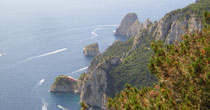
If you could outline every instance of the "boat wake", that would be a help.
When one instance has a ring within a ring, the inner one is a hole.
[[[116,27],[120,25],[99,25],[97,26],[92,26],[96,28],[90,33],[93,35],[93,36],[87,39],[90,40],[88,39],[93,39],[99,36],[96,32],[97,31],[103,29],[105,27]]]
[[[3,56],[7,55],[5,54],[7,53],[0,53],[0,57]]]
[[[23,63],[34,59],[44,57],[58,53],[62,52],[67,50],[67,48],[63,48],[63,49],[56,50],[48,53],[42,54],[37,56],[31,57],[19,62],[12,66],[15,66]]]
[[[63,107],[64,106],[58,105],[57,105],[57,107],[63,110],[71,110]]]
[[[103,28],[101,28],[96,28],[90,33],[94,36],[97,37],[99,35],[95,32],[102,29]]]
[[[43,100],[43,102],[42,100],[43,105],[41,109],[42,110],[47,110],[48,104],[48,103]]]
[[[88,65],[87,67],[82,68],[71,73],[72,74],[74,74],[85,70],[88,69]]]

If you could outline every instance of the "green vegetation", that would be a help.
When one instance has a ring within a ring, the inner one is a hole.
[[[69,85],[69,77],[67,76],[61,75],[57,77],[53,85],[57,85],[55,84],[62,85]]]
[[[115,94],[121,91],[126,83],[131,84],[131,85],[136,87],[139,88],[150,86],[152,86],[156,80],[155,76],[150,74],[149,70],[147,66],[147,65],[152,54],[152,50],[150,49],[150,45],[149,45],[152,40],[152,39],[148,37],[144,37],[141,39],[142,43],[137,49],[128,56],[122,60],[122,62],[119,66],[112,68],[113,69],[109,72],[109,76],[108,87],[109,91],[106,92],[107,95],[111,97],[114,97]]]
[[[210,108],[210,30],[209,26],[210,20],[210,13],[205,13],[205,19],[206,29],[199,33],[190,33],[186,35],[182,36],[183,42],[177,42],[171,45],[165,45],[160,41],[155,43],[151,43],[152,48],[155,54],[150,61],[149,65],[148,65],[152,73],[156,75],[159,80],[157,84],[153,87],[147,88],[140,90],[127,84],[125,89],[113,99],[109,99],[107,106],[112,110],[209,110]]]
[[[81,106],[81,110],[87,110],[88,109],[88,105],[83,102],[80,103]]]
[[[171,12],[167,14],[167,18],[168,16],[169,18],[173,16],[174,15],[176,15],[182,13],[182,15],[178,18],[181,20],[185,19],[189,19],[190,16],[194,15],[196,18],[201,19],[203,18],[203,12],[206,11],[210,11],[210,6],[209,8],[210,4],[210,0],[201,0],[196,3],[194,3],[182,9],[178,9]]]
[[[88,75],[84,72],[80,75],[79,80],[84,80],[84,78]]]
[[[128,52],[131,48],[133,44],[133,39],[135,38],[132,38],[127,41],[126,42],[116,41],[116,43],[115,43],[110,47],[107,49],[103,55],[103,57],[108,57],[112,56],[113,57],[117,57],[121,58],[123,55],[124,54]]]

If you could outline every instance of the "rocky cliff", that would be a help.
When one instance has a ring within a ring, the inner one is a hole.
[[[91,44],[85,47],[84,46],[83,52],[85,56],[89,56],[93,57],[99,54],[99,50],[98,43],[93,43],[95,44]]]
[[[143,27],[143,24],[139,22],[137,15],[134,13],[130,13],[126,15],[121,22],[120,26],[116,29],[115,36],[123,36],[132,37],[138,33],[139,32],[139,28]]]
[[[81,95],[80,93],[81,101],[86,103],[90,108],[97,109],[105,109],[106,105],[106,100],[107,98],[105,93],[107,90],[108,73],[111,68],[119,64],[120,63],[120,59],[117,57],[111,57],[107,59],[105,59],[101,62],[93,65],[96,65],[96,67],[88,73],[87,77],[84,79],[83,84],[81,90]]]
[[[200,19],[195,17],[193,14],[187,17],[184,17],[184,13],[177,13],[175,14],[169,14],[158,22],[157,27],[155,31],[156,35],[156,40],[160,40],[165,41],[165,43],[171,44],[172,43],[175,41],[180,41],[180,40],[179,36],[185,33],[190,32],[201,31],[202,27],[202,23]]]
[[[190,32],[201,31],[202,27],[202,23],[201,19],[197,18],[193,14],[187,17],[183,17],[186,15],[184,13],[180,13],[178,12],[174,14],[168,13],[170,14],[168,14],[158,22],[156,23],[152,23],[148,18],[143,24],[142,22],[142,26],[138,27],[137,28],[136,24],[131,25],[130,27],[133,27],[132,30],[134,30],[136,31],[128,31],[131,30],[130,28],[128,30],[126,34],[127,37],[133,36],[135,40],[134,41],[134,47],[138,47],[139,43],[140,43],[139,39],[144,36],[149,36],[155,38],[157,42],[157,40],[161,40],[165,42],[166,43],[170,44],[176,41],[180,41],[180,40],[179,36],[185,33]],[[120,23],[123,24],[125,23]]]

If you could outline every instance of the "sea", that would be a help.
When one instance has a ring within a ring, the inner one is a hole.
[[[140,21],[143,22],[149,17],[152,21],[159,20],[167,13],[175,9],[182,8],[196,1],[194,0],[0,0],[0,110],[80,110],[80,98],[78,94],[65,93],[61,94],[50,93],[49,91],[50,87],[57,76],[62,75],[66,75],[78,78],[82,72],[86,72],[92,58],[83,56],[83,49],[86,45],[97,42],[99,44],[100,52],[103,52],[116,40],[126,41],[128,39],[124,37],[117,37],[113,36],[115,30],[119,25],[122,19],[127,13],[132,12],[137,13]]]

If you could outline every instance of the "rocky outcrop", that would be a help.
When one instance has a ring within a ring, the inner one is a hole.
[[[191,15],[187,15],[180,9],[167,14],[166,15],[166,16],[162,18],[159,22],[155,23],[153,23],[148,19],[143,23],[139,22],[137,15],[133,13],[128,13],[130,14],[126,15],[122,21],[120,26],[116,29],[116,34],[114,35],[120,35],[130,37],[135,37],[134,44],[133,48],[138,47],[141,37],[144,36],[148,36],[153,37],[157,42],[157,40],[161,40],[168,44],[170,44],[176,41],[180,41],[180,40],[179,36],[185,33],[190,32],[201,31],[202,27],[202,24],[201,19],[194,17],[197,16],[192,13]],[[197,0],[197,2],[199,1],[201,0]]]
[[[73,78],[69,76],[60,75],[60,76],[56,78],[55,82],[53,84],[50,89],[50,92],[57,93],[67,93],[65,92],[79,93],[80,91],[79,92],[79,88],[78,84],[79,86],[79,82],[78,80]]]
[[[130,13],[126,15],[121,22],[120,26],[116,29],[115,36],[123,36],[132,37],[138,33],[139,32],[139,28],[143,27],[143,24],[140,23],[136,14],[134,13]]]
[[[99,50],[98,43],[93,43],[95,44],[91,44],[85,47],[84,46],[83,52],[85,56],[89,56],[93,57],[99,54]]]
[[[86,103],[90,108],[95,109],[105,109],[106,107],[106,102],[107,98],[105,93],[107,90],[107,83],[108,77],[107,75],[109,71],[113,67],[119,64],[120,63],[120,59],[116,57],[110,57],[112,58],[105,59],[101,62],[93,65],[95,65],[97,66],[93,69],[87,71],[89,71],[88,76],[84,79],[83,84],[81,89],[81,93],[80,95],[81,101]],[[100,58],[99,56],[98,58]],[[96,57],[95,59],[97,59]]]
[[[156,40],[159,40],[166,41],[164,42],[170,44],[176,41],[180,41],[180,40],[179,36],[185,33],[190,32],[201,31],[202,27],[202,23],[201,20],[196,19],[193,14],[191,16],[187,17],[183,17],[184,15],[184,13],[176,13],[178,14],[174,14],[168,15],[159,21],[157,26],[156,31],[157,37],[156,35]]]

